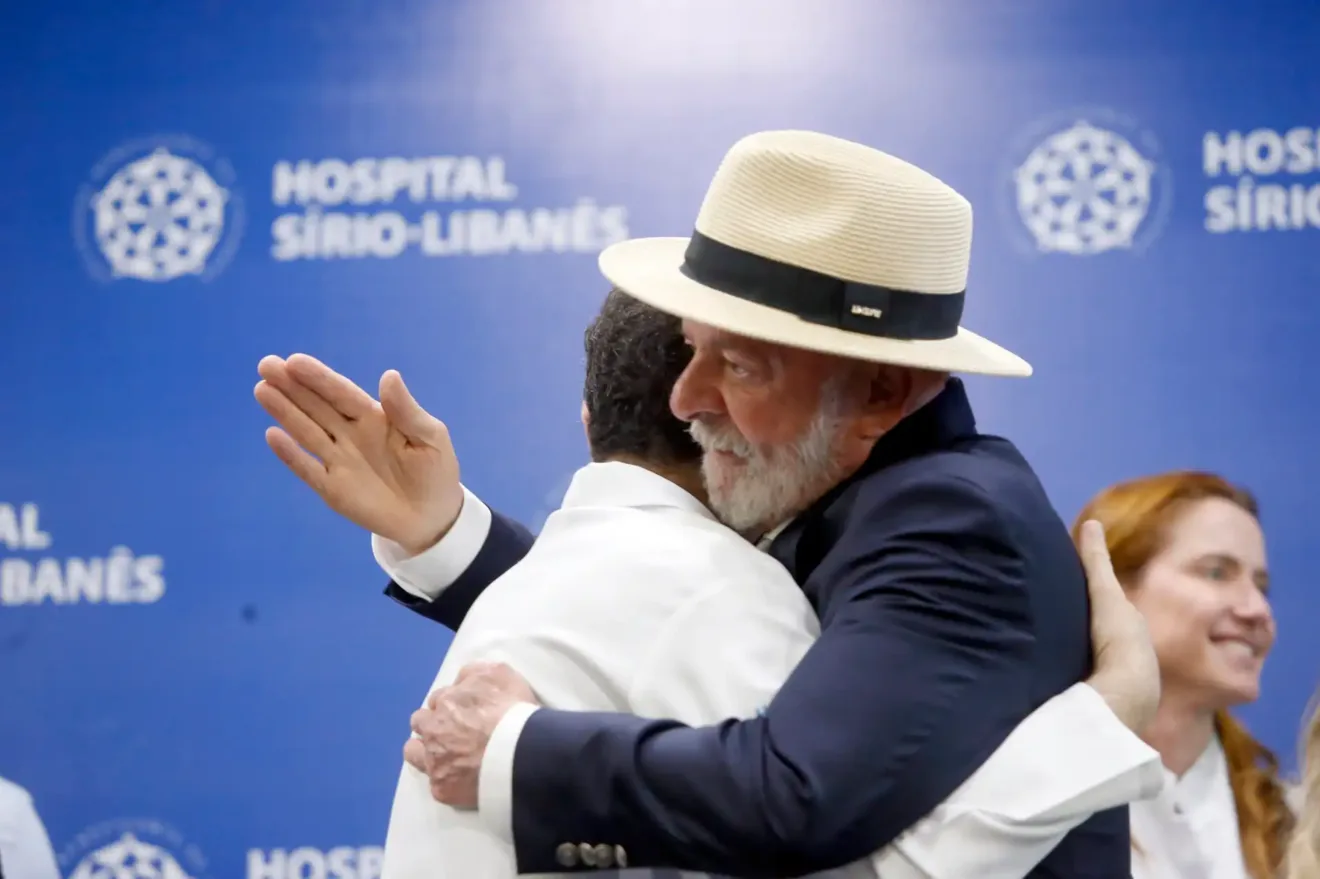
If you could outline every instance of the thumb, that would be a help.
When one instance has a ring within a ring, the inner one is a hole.
[[[388,370],[382,375],[379,385],[379,397],[381,405],[392,426],[406,437],[428,444],[434,441],[440,423],[420,406],[408,390],[397,370]]]
[[[1080,554],[1086,574],[1088,589],[1093,604],[1112,604],[1117,599],[1127,600],[1114,572],[1102,524],[1095,520],[1088,520],[1082,524],[1080,539]]]

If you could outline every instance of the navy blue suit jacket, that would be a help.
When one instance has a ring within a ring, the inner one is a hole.
[[[821,616],[822,634],[761,717],[700,729],[627,715],[541,710],[531,716],[514,753],[514,830],[519,873],[562,871],[554,856],[563,842],[622,845],[630,867],[669,867],[744,877],[791,876],[837,867],[882,848],[949,796],[1034,709],[1088,675],[1090,668],[1089,610],[1084,571],[1068,534],[1027,462],[1007,440],[979,434],[961,383],[954,379],[938,397],[883,437],[862,469],[793,522],[775,541],[770,551],[791,570]],[[1099,813],[1070,833],[1030,876],[1107,879],[1130,875],[1128,809]],[[470,569],[433,604],[422,603],[390,584],[391,597],[453,629],[482,588],[524,556],[533,538],[520,525],[496,514],[487,541]]]

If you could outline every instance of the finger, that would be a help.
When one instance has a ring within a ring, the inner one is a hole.
[[[297,363],[298,355],[294,355],[280,368],[268,368],[267,382],[282,393],[333,441],[344,434],[346,424],[354,419],[347,419],[326,399],[316,390],[299,380],[297,373],[290,364]]]
[[[323,459],[333,451],[334,443],[329,434],[279,388],[264,379],[254,387],[254,396],[265,411],[270,414],[299,445]]]
[[[315,358],[307,354],[295,353],[288,358],[288,371],[295,381],[313,392],[346,419],[355,420],[363,417],[374,409],[375,401],[363,390],[349,379],[337,373]]]
[[[481,661],[475,661],[461,667],[456,677],[455,682],[456,685],[474,677],[488,675],[496,671],[501,668],[508,668],[499,663]]]
[[[431,712],[427,709],[420,709],[413,712],[410,718],[410,728],[412,732],[421,735],[422,733],[421,726]]]
[[[430,711],[438,711],[447,698],[449,687],[441,687],[431,692],[428,697],[426,703],[426,709]]]
[[[410,738],[405,744],[403,750],[404,760],[410,765],[422,772],[428,772],[425,747],[419,738]]]
[[[1085,570],[1089,592],[1093,603],[1101,604],[1112,603],[1118,599],[1127,600],[1114,572],[1102,525],[1098,521],[1088,520],[1082,525],[1080,543],[1080,554]]]
[[[305,451],[287,434],[279,428],[269,427],[265,434],[267,443],[279,459],[287,466],[303,481],[318,493],[323,490],[327,473],[323,463]]]
[[[410,393],[397,370],[389,370],[382,375],[379,386],[380,402],[392,426],[406,437],[426,445],[435,445],[446,438],[447,434],[444,425],[424,410]]]
[[[258,373],[264,379],[269,380],[271,377],[285,374],[287,370],[286,364],[283,358],[275,355],[268,355],[260,359],[258,366]]]

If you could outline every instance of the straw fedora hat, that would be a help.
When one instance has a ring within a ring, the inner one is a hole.
[[[1015,354],[959,326],[969,265],[972,224],[972,207],[959,193],[927,172],[881,151],[827,135],[801,131],[775,131],[752,134],[731,147],[710,184],[690,238],[640,238],[614,244],[599,254],[600,271],[618,289],[667,313],[751,338],[863,360],[943,371],[1008,376],[1030,376],[1031,366]]]

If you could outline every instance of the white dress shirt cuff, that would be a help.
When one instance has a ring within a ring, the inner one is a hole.
[[[879,876],[936,879],[1017,879],[1029,873],[1069,831],[1094,813],[1158,794],[1165,781],[1159,755],[1123,725],[1100,695],[1086,684],[1078,684],[1044,704],[1023,721],[975,774],[934,812],[873,858],[872,864]]]
[[[478,498],[463,486],[464,500],[457,519],[447,533],[432,547],[415,556],[410,556],[404,548],[395,542],[373,534],[372,539],[373,554],[378,564],[401,589],[425,601],[433,601],[468,569],[479,553],[490,531],[492,518],[491,510]]]
[[[507,712],[494,729],[482,757],[478,785],[478,809],[480,818],[490,831],[508,844],[513,845],[513,763],[518,739],[527,721],[538,707],[529,703],[518,703]]]
[[[1156,796],[1165,784],[1165,773],[1159,755],[1118,719],[1098,692],[1081,682],[1045,704],[1015,729],[995,753],[1020,755],[1022,759],[1013,761],[1018,770],[1010,785],[1007,778],[984,778],[988,782],[979,789],[975,775],[965,789],[967,803],[1014,821],[1053,820],[1090,814]]]

